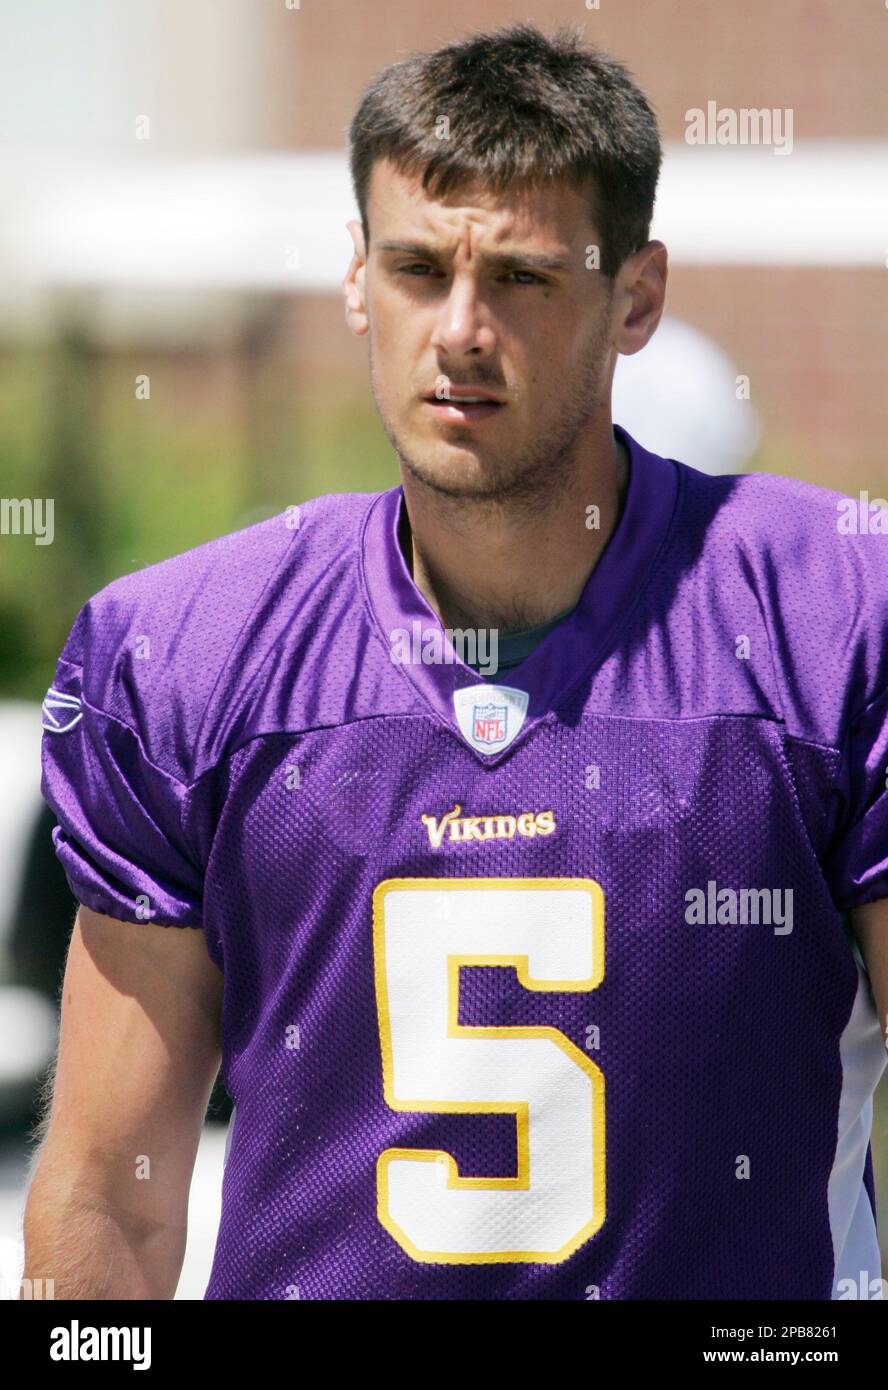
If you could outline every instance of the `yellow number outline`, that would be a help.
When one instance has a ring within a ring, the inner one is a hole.
[[[513,1177],[460,1177],[456,1160],[445,1150],[388,1148],[377,1159],[377,1214],[379,1221],[411,1258],[422,1263],[473,1264],[516,1262],[560,1263],[566,1260],[600,1229],[605,1219],[605,1080],[600,1068],[560,1030],[551,1026],[460,1025],[458,1021],[459,999],[459,973],[462,966],[514,966],[521,986],[533,992],[590,992],[599,986],[604,977],[604,897],[601,885],[592,879],[572,878],[399,878],[380,881],[372,893],[374,972],[382,1061],[384,1101],[397,1112],[514,1114],[517,1127],[517,1174]],[[396,1159],[446,1163],[448,1188],[530,1190],[528,1104],[524,1102],[451,1101],[422,1098],[400,1099],[394,1094],[391,1028],[385,966],[385,898],[390,891],[402,889],[440,891],[520,889],[585,890],[591,897],[593,944],[593,971],[587,980],[535,981],[530,975],[527,954],[456,954],[448,956],[448,1037],[497,1037],[548,1038],[591,1078],[592,1094],[593,1158],[593,1215],[575,1236],[556,1251],[434,1252],[419,1250],[397,1223],[388,1208],[388,1167]]]

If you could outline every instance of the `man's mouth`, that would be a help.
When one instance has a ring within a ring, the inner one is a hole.
[[[489,395],[469,393],[461,394],[451,392],[447,397],[440,398],[433,394],[426,396],[424,402],[440,420],[458,422],[462,423],[487,419],[503,407],[504,403]]]

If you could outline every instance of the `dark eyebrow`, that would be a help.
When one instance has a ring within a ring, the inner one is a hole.
[[[482,264],[503,269],[537,269],[543,271],[568,271],[572,269],[570,261],[566,258],[544,253],[529,252],[509,252],[479,253]],[[379,251],[402,252],[422,258],[436,261],[442,259],[441,253],[433,247],[417,242],[406,240],[384,240],[377,243]]]

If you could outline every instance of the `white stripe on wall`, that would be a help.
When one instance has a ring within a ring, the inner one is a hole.
[[[18,285],[164,285],[212,289],[331,291],[338,289],[352,252],[345,223],[356,214],[343,150],[180,161],[130,159],[94,162],[70,152],[54,158],[31,152],[0,157],[0,215],[4,228],[2,251],[4,279]],[[768,147],[667,144],[652,233],[667,244],[673,264],[885,267],[888,250],[888,141],[799,141],[788,155]]]

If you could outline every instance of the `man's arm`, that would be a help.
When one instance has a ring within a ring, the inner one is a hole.
[[[51,1109],[29,1189],[24,1222],[26,1279],[53,1279],[55,1299],[172,1299],[184,1257],[190,1180],[207,1105],[219,1067],[222,975],[208,955],[203,933],[196,929],[125,923],[80,907],[74,927],[63,984],[60,1037]]]
[[[888,1049],[888,899],[883,899],[855,909],[851,912],[851,924],[865,962],[872,986],[882,1033]]]

